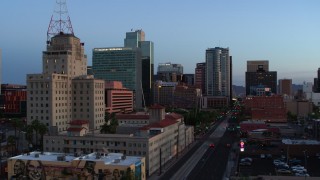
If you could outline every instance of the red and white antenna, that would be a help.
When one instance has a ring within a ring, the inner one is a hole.
[[[70,18],[68,14],[67,6],[66,4],[66,0],[56,0],[56,6],[53,14],[50,21],[47,33],[47,41],[50,41],[53,36],[63,33],[64,34],[70,34],[74,35],[74,34]]]

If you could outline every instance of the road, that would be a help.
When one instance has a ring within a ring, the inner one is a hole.
[[[195,168],[192,171],[187,179],[190,180],[200,180],[198,179],[205,180],[217,180],[224,179],[223,177],[225,173],[227,164],[229,159],[229,153],[232,147],[228,147],[225,145],[229,144],[231,145],[235,143],[237,139],[234,133],[228,132],[227,130],[219,140],[217,144],[214,149],[212,149],[208,148],[206,152],[203,156],[201,161],[199,161]],[[209,141],[211,138],[214,142],[218,140],[210,136]]]
[[[209,149],[209,145],[212,143],[217,144],[225,132],[228,124],[228,121],[229,117],[224,120],[216,123],[209,131],[206,135],[205,135],[193,145],[193,147],[182,157],[169,169],[165,172],[158,178],[161,179],[165,180],[172,179],[172,180],[179,179],[189,179],[188,176],[190,176],[190,172],[195,168],[198,163],[198,162],[202,162],[206,161],[206,153],[207,153],[215,149]]]

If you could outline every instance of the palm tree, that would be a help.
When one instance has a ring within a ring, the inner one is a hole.
[[[38,131],[41,137],[41,142],[40,143],[41,147],[41,151],[43,151],[43,137],[48,131],[48,129],[46,125],[42,123],[40,123],[38,127],[39,128]]]
[[[35,132],[36,140],[36,146],[38,146],[38,137],[40,124],[39,120],[35,119],[37,120],[33,120],[31,124],[32,127]]]
[[[32,125],[27,125],[25,129],[26,133],[26,138],[28,142],[29,146],[31,144],[33,144],[33,129]]]

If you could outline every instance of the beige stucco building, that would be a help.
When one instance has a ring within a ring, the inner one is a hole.
[[[71,153],[81,153],[98,152],[105,149],[113,153],[122,153],[128,156],[144,156],[146,159],[146,166],[147,174],[150,175],[156,172],[160,167],[160,158],[162,166],[171,159],[186,148],[190,144],[194,141],[194,130],[192,126],[186,126],[183,120],[183,116],[174,113],[166,114],[163,106],[153,106],[149,109],[149,113],[143,114],[140,113],[136,114],[117,116],[119,124],[119,128],[124,128],[135,129],[135,131],[124,131],[120,134],[101,134],[97,131],[86,131],[86,123],[82,121],[75,127],[73,122],[68,132],[62,132],[58,135],[54,136],[44,136],[44,150],[49,151]],[[135,116],[137,118],[131,118]]]
[[[71,180],[103,179],[107,180],[126,179],[137,179],[146,180],[145,162],[145,157],[129,156],[125,156],[120,153],[114,153],[96,152],[88,154],[70,154],[46,152],[41,153],[39,152],[32,152],[30,153],[17,156],[8,159],[8,179],[22,179],[41,180],[48,179]]]
[[[53,39],[47,43],[47,50],[43,52],[43,56],[42,65],[43,69],[41,74],[27,74],[27,120],[28,124],[37,119],[49,127],[51,133],[65,131],[69,127],[68,123],[73,119],[87,119],[90,123],[90,129],[98,129],[104,122],[105,103],[104,102],[104,89],[105,85],[103,80],[99,80],[87,75],[87,58],[84,52],[84,44],[80,42],[80,39],[71,34],[65,34],[61,33],[51,38]]]

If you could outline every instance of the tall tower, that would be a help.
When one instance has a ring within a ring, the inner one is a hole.
[[[228,97],[233,96],[230,94],[231,78],[231,67],[230,62],[229,49],[227,48],[216,47],[214,48],[210,48],[206,50],[206,95],[209,96],[223,96]]]
[[[47,42],[46,51],[43,51],[42,62],[42,74],[28,74],[27,77],[27,122],[30,123],[34,120],[38,120],[49,127],[50,132],[58,132],[67,130],[70,121],[74,118],[89,120],[90,129],[97,129],[103,124],[104,110],[104,81],[92,79],[94,78],[87,75],[87,57],[84,53],[84,43],[81,43],[80,39],[74,36],[69,16],[68,15],[65,0],[57,0],[57,5],[54,14],[51,18],[47,34]],[[58,20],[54,17],[58,15]],[[98,100],[98,102],[93,100]]]

